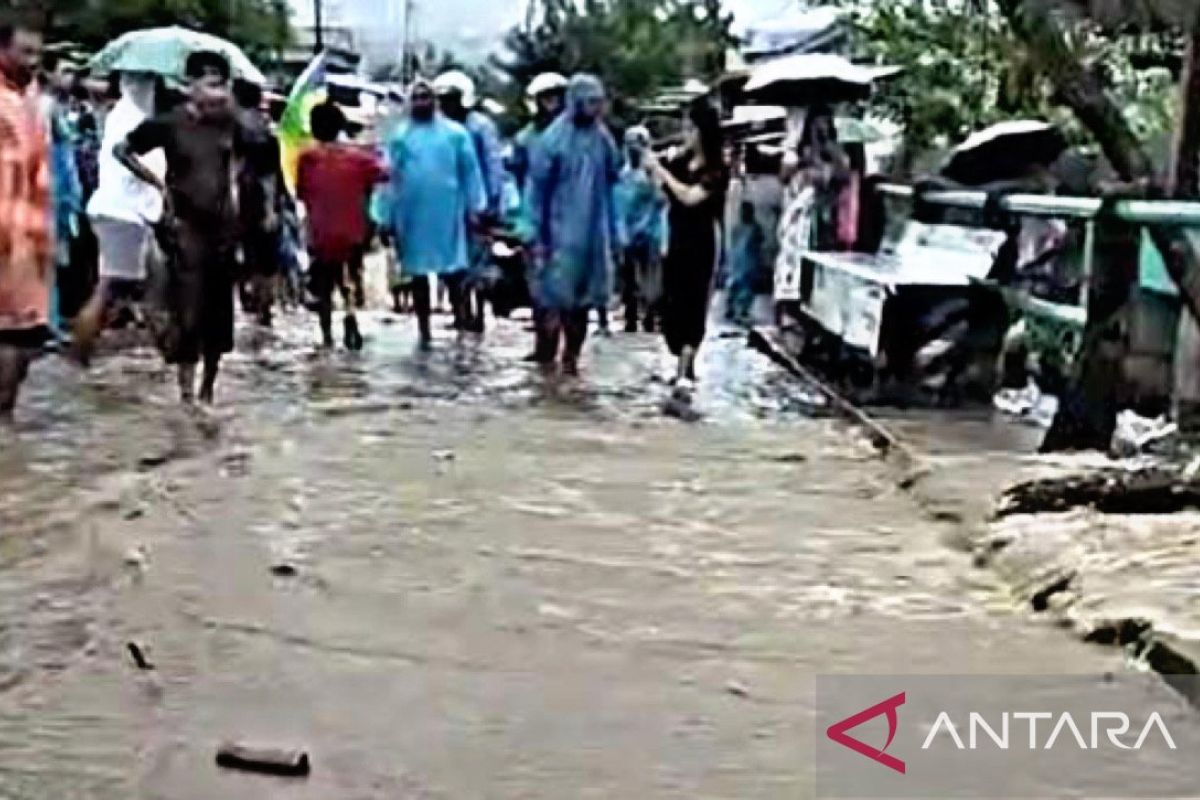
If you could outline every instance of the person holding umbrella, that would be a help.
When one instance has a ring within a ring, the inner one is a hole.
[[[74,328],[74,348],[80,361],[87,363],[117,286],[144,281],[147,277],[146,260],[153,232],[152,227],[160,221],[163,209],[162,196],[155,188],[132,175],[114,156],[115,147],[144,121],[154,115],[157,77],[148,73],[121,73],[119,81],[121,97],[108,115],[100,148],[98,186],[89,201],[87,211],[98,242],[99,256],[99,279],[89,299],[76,317]],[[161,150],[143,156],[142,165],[151,170],[160,181],[166,177],[166,160]]]
[[[799,110],[789,119],[781,175],[786,187],[779,230],[779,246],[774,277],[774,292],[777,316],[797,313],[804,254],[810,250],[837,250],[837,225],[838,200],[847,185],[851,169],[850,159],[839,142],[835,120],[829,106],[818,104]]]
[[[232,181],[234,161],[244,155],[245,147],[232,107],[230,92],[231,66],[221,53],[198,50],[186,58],[185,72],[189,86],[186,103],[144,122],[113,148],[115,158],[139,179],[157,189],[165,199],[174,239],[170,250],[171,288],[168,311],[174,328],[163,350],[169,363],[177,364],[181,399],[188,404],[194,401],[196,364],[204,360],[199,401],[212,404],[221,357],[233,349],[234,317],[233,296],[237,218]],[[140,158],[160,148],[165,153],[167,170],[165,182]]]

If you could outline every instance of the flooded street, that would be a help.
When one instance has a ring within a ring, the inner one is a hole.
[[[412,320],[372,312],[363,354],[318,353],[311,319],[286,314],[273,334],[243,328],[212,416],[197,419],[175,407],[173,377],[148,350],[105,357],[85,376],[58,358],[37,363],[18,428],[0,448],[0,756],[0,797],[205,800],[212,798],[792,798],[813,796],[814,676],[820,673],[1100,673],[1123,669],[1119,652],[1080,644],[1017,604],[993,576],[947,545],[958,537],[953,522],[931,522],[857,432],[820,413],[820,400],[745,347],[744,337],[716,335],[703,354],[696,423],[663,416],[666,367],[657,337],[619,335],[589,342],[580,380],[562,381],[519,363],[530,338],[519,322],[499,323],[482,342],[443,331],[432,354],[416,353]],[[212,763],[216,745],[228,737],[305,747],[313,760],[312,777],[298,782],[220,770]],[[129,641],[143,648],[154,670],[138,671],[126,651]]]

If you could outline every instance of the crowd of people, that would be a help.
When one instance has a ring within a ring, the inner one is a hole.
[[[187,59],[184,91],[171,93],[154,74],[124,73],[102,82],[85,80],[72,65],[42,56],[38,31],[19,25],[0,25],[0,126],[8,133],[0,142],[0,414],[9,416],[32,358],[49,345],[88,362],[98,337],[125,311],[124,297],[141,297],[139,317],[178,374],[181,399],[213,402],[221,358],[234,347],[235,299],[262,325],[271,325],[273,304],[300,240],[307,251],[305,299],[317,316],[323,346],[334,347],[333,312],[338,295],[343,308],[342,343],[352,351],[364,346],[355,311],[363,305],[362,273],[365,250],[376,234],[393,253],[395,294],[411,298],[421,348],[431,347],[435,285],[445,287],[456,329],[483,332],[493,232],[508,230],[524,256],[518,282],[533,311],[534,343],[527,361],[577,374],[592,314],[605,334],[614,294],[623,300],[626,331],[660,331],[676,360],[675,393],[690,398],[715,278],[728,253],[731,319],[747,319],[765,238],[749,203],[730,232],[724,221],[730,173],[718,112],[702,99],[690,105],[682,122],[682,144],[665,154],[656,153],[646,127],[630,127],[617,142],[605,119],[610,100],[602,83],[592,75],[541,74],[527,87],[533,118],[507,144],[479,104],[471,78],[457,70],[409,86],[402,118],[371,147],[349,140],[346,113],[332,101],[321,102],[308,115],[314,144],[301,154],[290,192],[260,87],[234,79],[229,62],[217,52],[195,52]]]

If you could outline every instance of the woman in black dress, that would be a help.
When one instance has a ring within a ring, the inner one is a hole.
[[[695,380],[695,358],[704,336],[712,285],[721,250],[725,198],[729,177],[724,157],[719,115],[707,102],[700,101],[689,106],[683,125],[684,145],[682,152],[664,163],[650,157],[647,167],[665,188],[669,201],[669,236],[668,251],[663,266],[662,325],[668,348],[678,359],[676,386],[686,390]]]

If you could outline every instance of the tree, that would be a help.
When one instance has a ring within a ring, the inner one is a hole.
[[[1020,117],[1033,117],[1055,121],[1077,144],[1095,144],[1091,131],[1059,97],[1051,74],[1044,70],[1037,49],[1016,31],[997,0],[941,0],[874,2],[859,0],[838,0],[837,4],[851,11],[858,58],[904,67],[904,76],[880,94],[876,109],[904,126],[909,156],[929,148],[943,148],[994,122]],[[1129,125],[1144,142],[1164,141],[1171,129],[1175,94],[1173,69],[1179,69],[1179,33],[1168,28],[1106,30],[1079,22],[1072,28],[1074,51],[1081,62],[1103,65],[1105,81]]]
[[[122,33],[134,29],[170,25],[183,25],[220,36],[241,45],[252,58],[267,60],[277,56],[291,39],[288,0],[26,0],[26,5],[42,14],[49,38],[75,41],[96,49]]]
[[[855,12],[862,52],[907,68],[898,99],[885,100],[882,109],[908,124],[918,146],[954,141],[996,117],[1034,116],[1059,122],[1075,142],[1099,150],[1123,182],[1103,190],[1110,194],[1194,197],[1200,178],[1200,103],[1193,102],[1200,85],[1200,33],[1196,22],[1197,0],[933,0],[871,4],[841,0]],[[1045,450],[1107,447],[1114,427],[1126,322],[1137,274],[1137,230],[1106,217],[1101,225],[1105,239],[1089,288],[1088,316],[1081,350],[1055,422],[1042,445]],[[1200,260],[1192,240],[1179,228],[1158,225],[1147,228],[1179,287],[1185,309],[1179,350],[1187,369],[1177,375],[1176,390],[1185,387],[1195,409],[1200,412],[1200,332],[1193,323],[1200,311]]]
[[[637,102],[646,99],[665,86],[679,84],[689,76],[709,80],[722,73],[726,48],[735,41],[730,32],[732,17],[722,11],[720,0],[580,0],[545,0],[540,21],[533,27],[516,27],[505,36],[505,55],[493,58],[492,65],[509,81],[507,101],[514,110],[521,109],[520,99],[524,88],[536,74],[550,70],[569,75],[576,72],[590,72],[601,78],[614,96],[614,113],[619,118],[629,118]]]
[[[1188,44],[1181,84],[1180,132],[1176,135],[1171,175],[1157,170],[1144,145],[1121,112],[1098,63],[1080,56],[1075,29],[1105,24],[1104,16],[1083,19],[1062,14],[1063,10],[1096,12],[1096,6],[1072,1],[1049,7],[1044,0],[1000,0],[1001,10],[1017,35],[1033,48],[1046,75],[1050,76],[1059,97],[1089,129],[1122,179],[1133,188],[1158,193],[1177,192],[1194,171],[1197,153],[1195,110],[1187,95],[1197,78],[1195,71],[1196,3],[1179,0],[1146,0],[1137,6],[1148,16],[1120,23],[1142,27],[1177,24]],[[1115,424],[1116,388],[1111,377],[1115,349],[1136,278],[1132,256],[1093,276],[1084,343],[1063,403],[1042,448],[1048,450],[1107,447]],[[1200,254],[1187,232],[1174,226],[1152,225],[1146,227],[1179,289],[1184,310],[1176,354],[1185,369],[1177,373],[1177,399],[1187,400],[1189,416],[1193,415],[1198,400],[1195,383],[1199,352],[1196,321],[1200,319]],[[1181,387],[1187,397],[1179,398]]]

